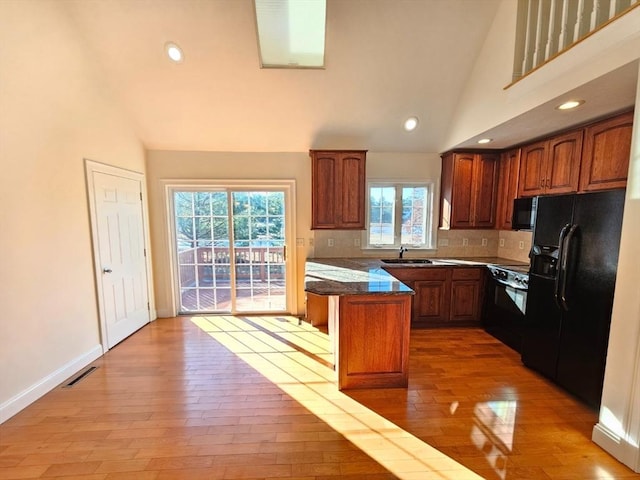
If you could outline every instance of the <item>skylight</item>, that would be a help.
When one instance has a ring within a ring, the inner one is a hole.
[[[264,68],[324,68],[324,55],[326,12],[326,0],[254,0],[256,16],[261,65]]]

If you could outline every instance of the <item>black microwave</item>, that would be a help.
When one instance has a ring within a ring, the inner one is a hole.
[[[514,200],[514,205],[512,217],[512,230],[533,230],[535,220],[537,205],[537,197],[530,197],[526,198],[519,198]]]

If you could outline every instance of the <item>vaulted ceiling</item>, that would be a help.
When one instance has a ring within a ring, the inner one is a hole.
[[[497,10],[500,0],[328,0],[325,70],[260,69],[252,0],[68,0],[65,5],[85,44],[114,95],[131,118],[140,138],[147,149],[218,151],[305,151],[310,148],[364,148],[375,151],[440,152],[456,106]],[[185,61],[175,65],[166,58],[163,45],[172,40],[184,49]],[[402,129],[403,120],[412,114],[420,118],[419,130],[409,133]]]

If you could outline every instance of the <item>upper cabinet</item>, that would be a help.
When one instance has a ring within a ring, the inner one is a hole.
[[[498,197],[496,220],[496,229],[505,230],[512,230],[512,217],[514,201],[518,195],[518,185],[520,166],[520,158],[521,150],[518,148],[503,153],[500,159],[499,170]]]
[[[442,156],[442,175],[440,228],[493,228],[495,224],[495,217],[497,198],[497,183],[498,179],[499,155],[495,153],[457,152],[451,152]]]
[[[312,229],[365,229],[365,212],[366,150],[339,151],[335,150],[309,150],[312,163]]]
[[[583,130],[576,130],[522,147],[521,154],[518,196],[523,197],[550,194],[570,193],[577,192],[580,170]]]
[[[633,112],[629,112],[589,126],[585,129],[582,165],[580,172],[580,191],[588,191],[617,188],[624,188],[626,185],[629,166],[631,139],[633,123]]]

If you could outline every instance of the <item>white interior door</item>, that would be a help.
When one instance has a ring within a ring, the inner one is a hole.
[[[148,286],[142,194],[142,180],[135,174],[127,175],[127,171],[119,174],[90,170],[90,177],[93,194],[93,206],[92,217],[94,241],[102,331],[107,348],[111,348],[150,321],[148,298]]]

